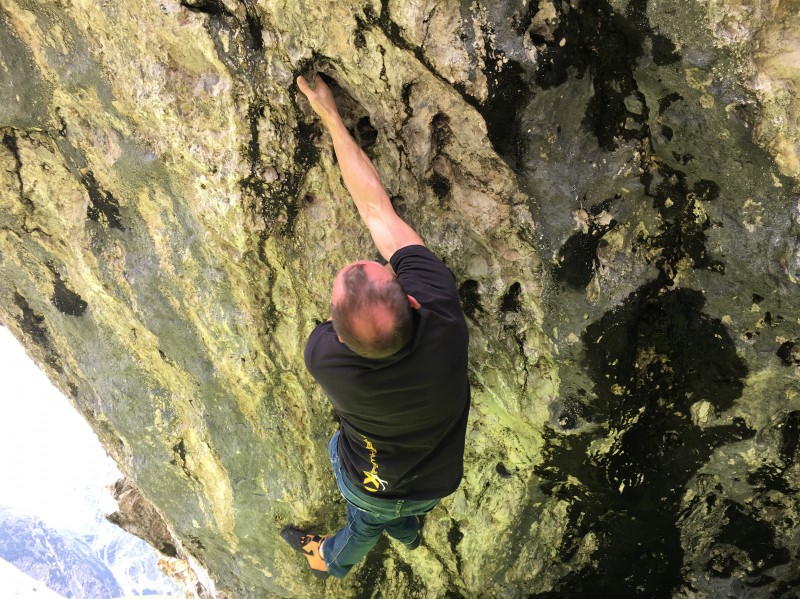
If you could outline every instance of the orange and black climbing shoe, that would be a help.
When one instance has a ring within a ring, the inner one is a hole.
[[[326,579],[329,575],[326,565],[320,553],[320,545],[328,536],[322,537],[288,526],[281,531],[280,536],[294,549],[304,554],[307,559],[315,577],[321,579]]]

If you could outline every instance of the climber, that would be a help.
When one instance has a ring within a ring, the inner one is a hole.
[[[341,578],[372,549],[384,530],[410,550],[417,548],[421,541],[420,518],[459,486],[463,473],[463,456],[470,395],[467,373],[468,334],[452,272],[426,248],[420,236],[396,214],[374,166],[347,130],[330,88],[318,74],[313,89],[301,75],[296,82],[331,136],[343,180],[377,248],[388,264],[362,260],[345,265],[334,278],[330,319],[315,327],[307,342],[305,352],[306,367],[328,397],[341,425],[330,441],[328,451],[338,488],[346,503],[347,524],[336,533],[324,537],[292,526],[284,528],[280,535],[294,548],[305,554],[314,575],[323,579],[330,574]]]

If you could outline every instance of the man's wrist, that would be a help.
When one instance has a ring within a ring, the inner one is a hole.
[[[345,126],[341,117],[338,113],[323,120],[324,125],[331,135],[334,138],[343,134],[349,135],[349,132]]]

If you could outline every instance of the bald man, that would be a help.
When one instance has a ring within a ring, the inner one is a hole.
[[[388,264],[362,260],[345,265],[336,276],[332,289],[331,319],[318,325],[310,335],[305,352],[306,367],[328,396],[341,426],[329,443],[329,454],[337,484],[347,506],[347,525],[334,534],[326,536],[287,526],[280,535],[306,557],[314,575],[322,579],[330,575],[341,578],[370,551],[384,531],[412,551],[420,544],[420,516],[433,509],[442,498],[456,491],[463,474],[463,452],[470,397],[467,375],[468,334],[452,273],[425,246],[418,234],[396,214],[374,166],[346,129],[330,89],[318,74],[313,88],[300,76],[296,83],[331,136],[343,180],[377,248]]]

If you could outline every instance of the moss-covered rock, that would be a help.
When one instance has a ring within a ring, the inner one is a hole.
[[[0,13],[0,317],[86,418],[127,477],[124,493],[142,508],[120,510],[120,523],[208,569],[219,596],[447,597],[780,595],[797,586],[800,365],[800,202],[798,198],[797,18],[788,2],[734,3],[591,0],[576,2],[308,2],[169,0],[117,3],[5,0]],[[327,318],[331,280],[343,263],[377,255],[343,187],[329,143],[292,81],[317,69],[332,77],[345,120],[380,171],[396,207],[455,273],[470,332],[472,396],[464,482],[426,520],[422,550],[410,553],[386,539],[348,579],[317,582],[277,533],[288,522],[332,531],[345,515],[326,460],[326,441],[336,428],[327,401],[303,368],[302,347],[315,322]]]

